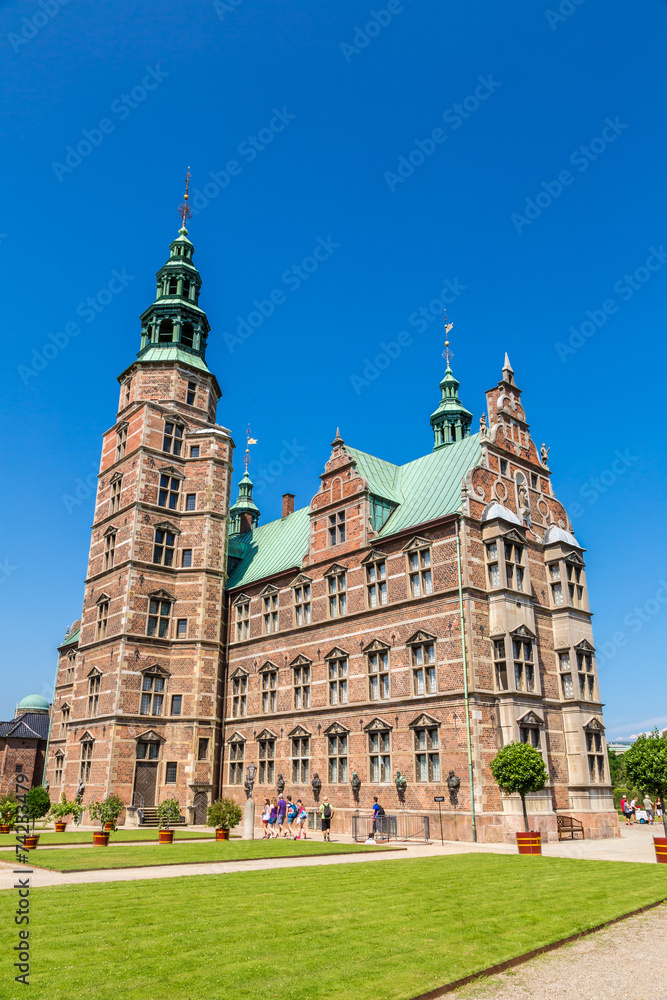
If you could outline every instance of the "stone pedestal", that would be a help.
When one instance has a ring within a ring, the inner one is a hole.
[[[254,840],[255,806],[253,798],[249,798],[246,802],[244,812],[243,835],[243,840]]]

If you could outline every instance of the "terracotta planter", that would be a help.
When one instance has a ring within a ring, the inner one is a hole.
[[[541,855],[541,833],[537,831],[527,831],[529,832],[516,833],[517,844],[518,848],[518,853],[524,855]]]
[[[216,829],[216,841],[228,841],[230,836],[229,830],[221,829]]]
[[[667,864],[667,837],[654,837],[653,838],[656,857],[656,862]]]
[[[0,824],[0,834],[7,834],[11,832],[11,829],[9,824]]]
[[[162,828],[159,832],[159,844],[169,844],[173,843],[174,831],[170,830],[162,830]]]
[[[39,840],[39,835],[29,835],[25,839],[24,847],[29,850],[37,848]]]
[[[63,833],[66,831],[67,821],[63,822],[55,822],[55,833]]]
[[[112,832],[113,830],[113,825],[111,822],[107,822],[104,827],[104,831],[107,832]]]
[[[109,836],[109,832],[95,832],[93,835],[93,844],[96,846],[108,846]]]

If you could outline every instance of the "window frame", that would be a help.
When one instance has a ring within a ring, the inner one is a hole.
[[[295,711],[302,711],[310,708],[310,701],[312,677],[312,663],[304,660],[291,664],[293,685],[293,703]]]
[[[346,785],[348,772],[349,732],[337,731],[332,733],[325,733],[327,741],[326,747],[328,784]]]
[[[277,710],[277,691],[278,667],[269,661],[259,671],[260,677],[261,713],[265,715],[271,714],[275,714]]]
[[[391,728],[373,728],[367,731],[368,775],[369,784],[377,785],[388,785],[392,784],[391,747]],[[373,746],[373,739],[377,740],[377,746]],[[376,781],[375,775],[376,771],[378,776]]]
[[[440,784],[442,772],[440,755],[442,750],[439,732],[439,726],[434,720],[410,726],[413,732],[413,747],[415,780],[417,784]],[[424,733],[423,746],[420,734]],[[422,777],[425,770],[426,777]],[[423,761],[423,767],[421,761],[422,757]]]
[[[345,543],[346,539],[346,510],[340,510],[329,514],[327,520],[327,535],[329,548]]]
[[[171,626],[171,616],[175,602],[171,597],[156,595],[149,595],[147,612],[146,633],[147,637],[170,639]]]
[[[292,768],[292,783],[305,785],[309,780],[310,774],[310,734],[300,733],[299,734],[290,736],[290,757]]]
[[[100,689],[101,685],[101,674],[96,672],[89,675],[88,680],[87,713],[87,717],[93,717],[98,714]]]
[[[234,641],[238,642],[246,640],[250,638],[250,598],[246,598],[238,601],[234,605]]]
[[[177,511],[179,502],[180,492],[181,478],[170,473],[160,473],[158,490],[157,505],[163,509]]]
[[[385,701],[391,698],[390,666],[389,647],[378,647],[365,650],[368,684],[368,697],[370,701]],[[374,694],[374,685],[377,690]]]
[[[388,602],[388,589],[387,560],[386,556],[382,556],[365,562],[366,594],[366,608],[373,609],[386,606]]]
[[[230,696],[231,698],[231,718],[243,718],[247,716],[248,675],[245,671],[237,670],[231,678],[232,684]]]
[[[328,700],[329,706],[335,707],[348,704],[349,689],[348,684],[349,656],[341,651],[336,655],[326,657],[327,666]]]
[[[438,693],[438,679],[436,647],[436,637],[429,638],[423,637],[419,641],[409,642],[410,654],[411,682],[412,697],[422,697]],[[422,691],[419,690],[419,674],[422,674]],[[427,659],[426,655],[429,650],[433,654],[431,659],[430,652]]]
[[[412,544],[406,549],[406,572],[408,583],[408,597],[415,600],[430,596],[434,593],[433,576],[432,542]]]
[[[91,738],[81,739],[80,762],[80,779],[85,785],[89,783],[92,769],[92,765],[95,741]]]
[[[228,740],[228,784],[233,785],[242,785],[245,762],[245,741],[237,736]]]
[[[172,418],[164,420],[162,451],[163,453],[172,455],[175,457],[181,457],[183,447],[185,431],[185,426]]]
[[[340,567],[334,571],[329,572],[325,574],[327,581],[327,610],[329,619],[344,617],[347,613],[347,568]]]
[[[277,739],[275,735],[266,731],[258,737],[258,784],[263,785],[273,785],[275,776],[276,746]]]
[[[162,718],[165,714],[164,709],[168,703],[166,700],[168,696],[167,685],[167,676],[154,668],[150,668],[142,673],[140,697],[139,715],[154,718]],[[144,710],[146,705],[149,710]]]
[[[303,579],[292,585],[293,601],[294,627],[300,627],[309,626],[312,622],[312,607],[311,603],[312,587],[312,581]]]

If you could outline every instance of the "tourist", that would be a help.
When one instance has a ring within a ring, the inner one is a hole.
[[[319,809],[321,820],[324,841],[330,841],[330,831],[331,821],[334,811],[326,796],[322,804]]]
[[[663,803],[661,798],[656,798],[655,813],[658,818],[662,818],[663,814]]]
[[[272,799],[270,805],[270,811],[268,823],[268,829],[270,838],[274,838],[277,837],[276,827],[278,811],[277,803],[275,799]]]
[[[653,825],[654,821],[654,807],[652,801],[647,793],[644,797],[643,802],[643,806],[645,811],[647,815],[647,820],[649,825]]]
[[[277,822],[276,835],[279,839],[280,836],[287,836],[286,822],[287,802],[282,792],[281,791],[277,803]]]
[[[287,831],[285,835],[292,839],[295,839],[295,833],[293,827],[293,823],[297,818],[298,812],[296,804],[292,802],[292,798],[289,794],[287,797],[287,811],[286,815]]]
[[[268,828],[271,813],[270,802],[268,798],[265,798],[264,803],[261,820],[264,833],[263,834],[263,839],[269,839],[270,834]]]
[[[629,807],[632,819],[630,823],[636,823],[637,800],[635,796],[630,803]]]
[[[382,819],[385,815],[385,812],[383,808],[378,802],[378,797],[374,796],[372,809],[373,815],[373,819],[372,832],[374,835],[378,833],[382,834]]]
[[[298,833],[295,837],[295,839],[307,839],[306,829],[308,818],[308,813],[300,798],[296,801],[297,815],[297,823]]]

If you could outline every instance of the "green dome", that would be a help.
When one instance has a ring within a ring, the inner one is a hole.
[[[28,695],[20,701],[17,707],[18,710],[27,711],[49,711],[49,702],[43,697],[36,694]]]

